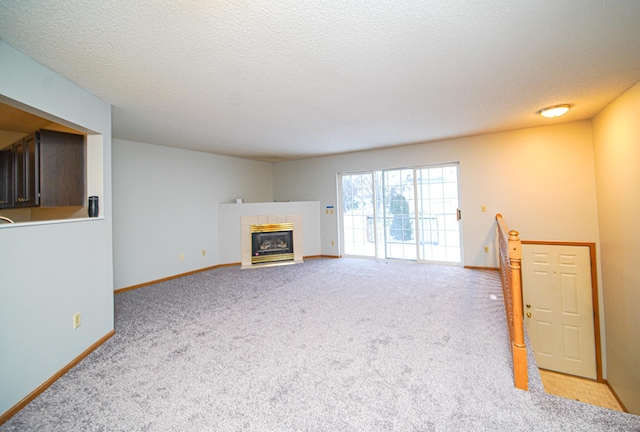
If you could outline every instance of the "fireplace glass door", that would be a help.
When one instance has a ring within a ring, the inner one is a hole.
[[[280,224],[271,224],[251,225],[252,245],[252,264],[291,260],[294,260],[293,247],[293,223],[284,223]]]

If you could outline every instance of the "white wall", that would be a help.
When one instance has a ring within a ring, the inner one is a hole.
[[[274,199],[279,200],[319,200],[323,209],[328,205],[337,205],[337,174],[351,171],[406,167],[460,161],[460,201],[462,213],[463,249],[464,266],[498,267],[495,249],[495,213],[501,213],[511,229],[519,229],[522,239],[568,241],[598,242],[598,233],[591,123],[583,121],[571,123],[385,149],[278,163],[274,165]],[[321,216],[322,255],[338,255],[338,246],[331,246],[331,241],[338,239],[338,214]],[[483,246],[490,246],[490,253],[483,253]],[[487,212],[481,212],[481,205],[487,205]]]
[[[640,82],[597,115],[593,121],[597,190],[599,209],[602,273],[606,317],[607,359],[607,379],[629,412],[640,415],[640,315],[637,308],[640,303],[640,231],[636,217],[640,212],[640,130]]]
[[[220,264],[218,230],[218,204],[234,202],[236,198],[242,198],[247,202],[273,201],[272,190],[272,164],[268,163],[115,139],[113,143],[114,237],[114,277],[115,289],[124,288]],[[179,260],[180,253],[184,254],[184,261]],[[201,250],[206,250],[206,256],[202,256]]]
[[[0,416],[97,341],[113,329],[113,294],[111,228],[111,113],[108,104],[24,55],[0,40],[0,97],[5,103],[9,103],[61,124],[70,124],[83,131],[102,135],[102,167],[104,174],[104,185],[101,189],[102,218],[73,220],[60,223],[35,223],[3,225],[0,230]],[[72,330],[72,315],[81,311],[83,324],[76,330]]]

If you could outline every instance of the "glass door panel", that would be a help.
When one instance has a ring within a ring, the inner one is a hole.
[[[378,226],[383,228],[384,258],[395,259],[408,259],[417,260],[415,222],[414,169],[383,170],[379,175],[382,185],[378,202],[382,203],[382,212],[378,212]]]
[[[359,173],[357,174],[344,174],[340,176],[341,192],[342,196],[341,207],[342,212],[343,250],[345,255],[375,257],[376,253],[374,214],[375,197],[373,191],[373,173]]]
[[[460,232],[458,216],[458,172],[457,165],[442,166],[416,169],[416,179],[418,214],[418,223],[420,235],[419,252],[421,260],[442,262],[461,263],[460,238]]]
[[[383,259],[401,259],[456,263],[461,263],[460,225],[458,219],[458,164],[428,167],[397,169],[362,173],[340,174],[342,231],[343,251],[344,255],[371,257]]]

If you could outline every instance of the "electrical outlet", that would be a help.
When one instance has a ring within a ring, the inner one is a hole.
[[[206,256],[206,250],[203,249],[201,252],[202,257],[203,256]]]
[[[481,205],[481,212],[486,212],[487,210],[487,209],[486,205]]]
[[[73,315],[73,328],[74,330],[81,326],[81,313],[79,312]]]
[[[331,242],[331,246],[335,246],[335,241],[332,240]]]
[[[182,261],[184,260],[184,255],[182,252],[179,256],[179,260]]]
[[[484,248],[484,253],[489,253],[489,248],[490,247],[486,246]]]

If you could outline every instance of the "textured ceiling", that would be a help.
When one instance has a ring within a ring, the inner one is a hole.
[[[113,105],[113,136],[117,138],[271,161],[293,159],[399,145],[591,118],[617,96],[640,80],[640,0],[490,0],[370,1],[319,0],[314,2],[261,0],[252,1],[140,0],[0,0],[0,39]],[[574,109],[560,120],[546,120],[534,114],[539,108],[560,103],[574,103]]]

